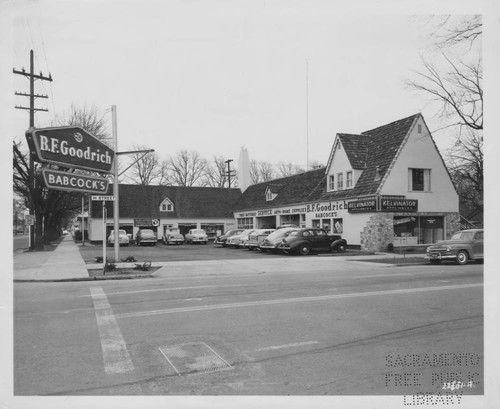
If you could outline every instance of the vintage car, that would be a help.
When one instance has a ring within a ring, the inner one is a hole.
[[[119,237],[118,241],[120,246],[128,246],[129,244],[129,238],[125,230],[119,230]],[[107,241],[108,245],[110,246],[114,245],[115,238],[114,237],[114,230],[112,230],[109,235]]]
[[[287,227],[289,228],[282,228],[278,229],[265,238],[261,243],[259,247],[260,251],[265,252],[278,252],[278,247],[281,243],[283,238],[287,236],[292,231],[296,230],[296,228]]]
[[[233,229],[235,230],[230,230],[228,231],[224,234],[220,236],[217,236],[214,242],[214,244],[220,244],[224,247],[226,247],[228,238],[235,235],[239,234],[244,231],[242,230],[244,229]]]
[[[429,260],[431,264],[439,264],[443,260],[451,260],[460,265],[465,265],[470,260],[484,261],[484,249],[483,245],[484,233],[484,229],[470,229],[468,230],[464,230],[454,233],[449,240],[445,240],[439,241],[427,248],[425,258]]]
[[[329,235],[325,230],[318,228],[303,228],[290,231],[287,237],[283,238],[278,247],[281,250],[286,254],[295,254],[306,255],[312,252],[330,252],[334,251],[341,252],[345,252],[347,247],[346,240],[341,238],[339,235]]]
[[[208,240],[208,237],[204,229],[192,229],[188,231],[188,232],[185,236],[185,242],[189,244],[200,243],[207,244]]]
[[[168,230],[167,232],[166,230],[162,238],[163,243],[167,245],[172,244],[184,244],[185,239],[183,235],[177,230]]]
[[[244,247],[244,245],[248,239],[249,234],[253,232],[255,230],[253,229],[246,229],[241,232],[241,233],[233,235],[234,236],[229,237],[226,243],[227,246],[233,248],[237,248]]]
[[[155,245],[157,244],[157,238],[156,234],[153,230],[149,229],[142,229],[137,232],[135,240],[136,244],[136,245],[141,246],[144,244]]]
[[[253,232],[249,234],[248,239],[245,244],[245,248],[246,248],[252,251],[259,248],[264,239],[268,237],[269,235],[275,231],[275,229],[257,229],[253,231]]]

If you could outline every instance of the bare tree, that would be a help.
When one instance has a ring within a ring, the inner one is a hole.
[[[207,164],[206,160],[200,157],[199,153],[195,151],[182,150],[168,160],[168,175],[169,179],[173,185],[190,187],[198,184],[206,170]]]
[[[466,206],[469,217],[478,218],[482,223],[483,210],[483,96],[481,48],[482,22],[480,16],[445,17],[436,27],[435,33],[437,38],[436,45],[440,50],[446,68],[444,72],[438,65],[423,60],[423,71],[418,73],[418,80],[406,82],[410,87],[428,94],[434,99],[441,103],[440,117],[446,122],[441,129],[453,127],[457,128],[456,140],[454,145],[447,154],[447,165],[454,182],[461,201],[461,212]],[[445,53],[457,48],[461,48],[459,57],[450,57]],[[467,49],[464,53],[464,45]]]
[[[254,184],[268,181],[273,179],[275,174],[272,164],[268,162],[252,160],[250,163],[250,179],[252,184]]]
[[[448,48],[460,44],[466,44],[471,45],[482,37],[482,20],[480,15],[456,15],[454,16],[448,15],[442,16],[433,16],[430,23],[434,25],[433,35],[436,39],[436,46],[440,48]]]
[[[431,95],[433,99],[441,103],[441,117],[445,119],[448,123],[445,127],[456,126],[462,127],[465,126],[477,130],[483,129],[483,99],[482,76],[482,61],[480,59],[473,63],[453,62],[447,57],[443,55],[449,69],[448,72],[443,73],[434,65],[423,60],[424,71],[416,74],[420,77],[418,81],[408,81],[407,84],[416,90],[423,91]]]
[[[105,117],[107,111],[102,111],[94,106],[89,107],[85,104],[82,108],[72,104],[69,111],[61,115],[56,115],[55,122],[55,126],[77,126],[85,130],[107,145],[112,147],[112,140],[109,134]]]
[[[465,215],[466,218],[481,221],[484,208],[484,194],[483,190],[484,186],[483,175],[484,168],[483,157],[483,140],[477,131],[468,130],[462,138],[457,139],[456,144],[447,152],[447,159],[448,167],[458,193],[462,201]]]
[[[279,162],[277,166],[277,173],[278,177],[287,177],[296,174],[304,172],[304,171],[301,167],[290,162],[287,163],[283,162]]]
[[[226,178],[226,165],[225,160],[223,156],[215,156],[212,161],[207,163],[204,174],[202,178],[202,186],[216,187],[221,188],[225,186]],[[231,178],[233,188],[235,186],[236,178],[237,177]]]
[[[160,161],[158,154],[153,152],[145,153],[140,153],[131,154],[130,158],[131,166],[130,171],[127,172],[129,180],[134,184],[145,185],[159,184],[164,180],[166,165]],[[134,145],[133,150],[146,150],[149,149],[142,145]]]

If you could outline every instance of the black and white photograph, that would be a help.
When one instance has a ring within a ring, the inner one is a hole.
[[[376,2],[237,0],[21,0],[0,2],[2,178],[5,222],[1,240],[6,261],[1,279],[0,408],[231,408],[294,407],[334,408],[433,407],[490,409],[498,406],[499,261],[495,259],[498,229],[495,212],[498,194],[492,175],[497,174],[500,52],[500,1]]]

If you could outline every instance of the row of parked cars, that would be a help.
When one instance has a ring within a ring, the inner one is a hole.
[[[183,235],[177,231],[167,231],[162,238],[162,242],[165,244],[182,244],[186,243],[193,244],[197,243],[208,244],[208,237],[206,233],[203,229],[192,229],[185,235]],[[134,240],[127,234],[125,230],[119,230],[119,245],[127,246],[132,243],[139,246],[146,245],[156,245],[158,241],[156,233],[151,229],[139,229]],[[108,245],[114,245],[114,230],[112,230],[107,240]]]
[[[230,248],[242,248],[250,250],[258,250],[265,252],[306,255],[312,252],[345,252],[347,247],[347,241],[338,235],[331,235],[324,230],[319,228],[300,228],[297,226],[283,226],[277,229],[264,229],[230,230],[223,235],[216,238],[215,243]]]

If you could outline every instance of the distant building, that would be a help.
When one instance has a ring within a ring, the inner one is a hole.
[[[330,232],[340,234],[351,244],[367,250],[386,250],[389,243],[395,246],[428,244],[447,237],[459,228],[460,219],[458,205],[458,196],[446,167],[421,114],[417,114],[380,127],[357,134],[337,134],[330,152],[327,167],[250,186],[244,192],[234,208],[234,215],[237,227],[248,228],[275,227],[290,223],[306,227],[321,227]]]
[[[159,186],[129,185],[119,184],[119,227],[134,237],[139,229],[146,228],[154,230],[159,241],[167,229],[177,229],[183,234],[187,233],[190,229],[199,228],[206,230],[210,238],[214,238],[217,233],[222,233],[235,226],[232,210],[234,205],[241,195],[240,189],[236,188],[231,189],[223,188],[198,187]],[[92,201],[89,221],[89,240],[95,242],[103,240],[102,202]],[[113,228],[113,202],[106,202],[107,213],[106,232],[106,238]],[[112,195],[113,189],[111,185],[107,194]]]

